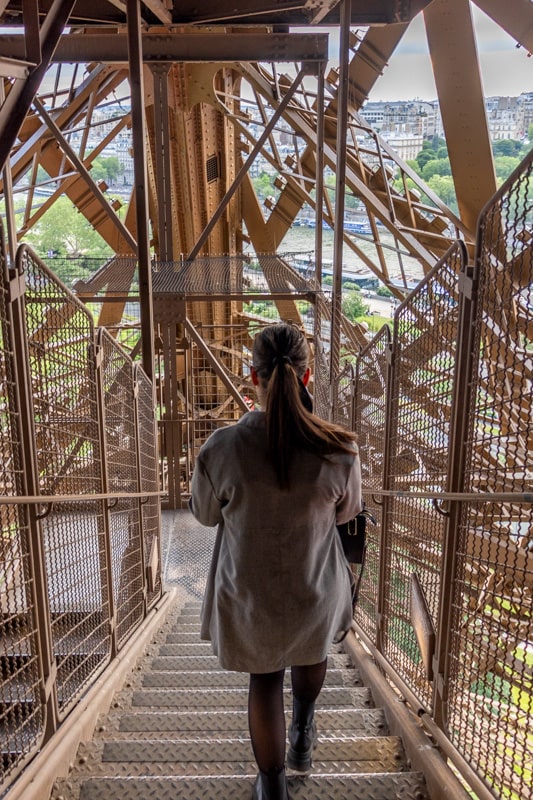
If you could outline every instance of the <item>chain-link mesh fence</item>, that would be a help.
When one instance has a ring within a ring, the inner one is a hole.
[[[422,491],[440,494],[446,490],[447,482],[454,367],[457,355],[459,308],[459,276],[462,265],[462,250],[458,244],[431,272],[421,285],[399,307],[394,317],[388,436],[388,459],[385,476],[385,488],[402,493],[402,497],[391,497],[386,504],[384,547],[382,562],[384,566],[383,591],[384,626],[381,635],[383,650],[426,707],[432,706],[431,669],[422,659],[412,621],[411,602],[414,580],[421,585],[435,629],[438,621],[441,567],[445,519],[435,508],[431,499],[411,497],[412,492]]]
[[[378,593],[381,529],[380,506],[372,490],[380,491],[383,484],[385,448],[385,431],[387,406],[389,359],[391,343],[390,327],[384,326],[360,354],[357,360],[354,406],[354,428],[357,433],[365,507],[370,511],[376,521],[377,525],[367,524],[367,546],[364,570],[360,588],[359,600],[355,609],[355,618],[372,641],[376,641],[377,629],[375,612],[378,604]]]
[[[0,728],[2,732],[2,761],[0,765],[0,783],[8,776],[24,758],[26,754],[37,747],[42,739],[46,722],[46,711],[40,701],[43,681],[43,676],[39,661],[39,639],[37,615],[35,577],[32,559],[32,547],[27,506],[2,502],[0,506],[1,521],[0,552]],[[8,300],[6,296],[9,277],[5,254],[3,230],[0,222],[0,417],[0,443],[2,455],[0,467],[0,492],[5,498],[25,495],[24,458],[19,418],[20,408],[14,351],[12,324]]]
[[[135,395],[133,377],[133,365],[130,359],[107,332],[100,329],[98,346],[101,354],[101,378],[105,440],[104,462],[106,471],[107,491],[134,494],[138,489],[137,445],[135,415]],[[109,506],[110,546],[112,557],[112,577],[114,610],[116,618],[117,640],[119,647],[142,619],[144,609],[143,586],[143,555],[141,533],[139,500],[135,497],[119,497]]]
[[[448,717],[449,735],[454,744],[494,790],[496,796],[516,799],[531,796],[533,769],[533,689],[530,670],[533,662],[533,510],[520,494],[532,492],[531,454],[533,442],[532,378],[533,330],[533,152],[486,208],[480,220],[476,264],[478,299],[473,341],[473,387],[468,422],[465,492],[517,493],[516,501],[477,503],[465,506],[457,536],[457,563],[452,597],[454,626],[450,645]]]
[[[19,248],[14,267],[7,269],[2,239],[0,250],[2,281],[0,296],[0,373],[1,381],[0,432],[2,447],[2,535],[0,539],[0,669],[0,742],[2,749],[2,779],[9,783],[99,675],[114,652],[122,646],[145,616],[147,602],[153,604],[162,590],[159,540],[158,491],[155,431],[151,384],[139,369],[141,387],[135,387],[132,361],[107,333],[101,333],[100,349],[96,346],[93,316],[26,245]],[[150,558],[150,587],[144,570],[141,491],[152,510],[142,517],[151,526],[144,543]]]
[[[23,315],[33,410],[39,494],[51,496],[65,494],[89,496],[102,491],[102,457],[100,449],[96,377],[94,358],[94,327],[90,314],[27,247],[22,246],[17,253],[17,265],[24,278]],[[57,666],[57,688],[59,709],[64,713],[85,685],[110,657],[108,577],[104,555],[105,537],[103,508],[100,502],[89,503],[81,501],[50,504],[40,523],[43,535],[52,635]]]

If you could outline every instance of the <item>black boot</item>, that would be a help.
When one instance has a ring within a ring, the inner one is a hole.
[[[289,748],[287,756],[287,764],[290,768],[300,772],[306,772],[310,770],[312,763],[312,753],[317,740],[316,724],[314,718],[315,702],[301,702],[294,696],[293,701],[293,715],[289,733]]]
[[[275,771],[264,772],[260,771],[254,784],[252,800],[289,800],[288,788],[285,771],[285,766],[279,772]]]

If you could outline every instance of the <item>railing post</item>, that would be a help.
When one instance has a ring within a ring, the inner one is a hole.
[[[475,311],[475,300],[477,292],[472,269],[468,267],[466,249],[461,242],[463,268],[459,276],[459,317],[457,351],[453,381],[454,388],[452,400],[447,492],[461,493],[464,489],[464,478],[468,421],[472,384],[472,353],[473,322]],[[447,512],[447,524],[444,531],[443,554],[441,566],[439,605],[436,648],[433,660],[433,717],[436,723],[443,731],[447,731],[448,705],[448,687],[453,608],[451,602],[456,563],[457,541],[460,520],[464,510],[464,503],[455,500],[450,502]]]
[[[141,492],[143,488],[141,478],[141,454],[140,450],[138,400],[139,387],[135,375],[134,371],[132,375],[134,398],[134,419],[135,441],[136,469],[136,491]],[[147,580],[145,550],[145,541],[143,519],[143,502],[140,496],[137,501],[139,518],[140,534],[140,552],[142,583],[143,607],[143,619],[146,617],[148,605],[147,600],[148,591]]]
[[[101,479],[102,483],[101,490],[103,494],[108,494],[109,488],[106,441],[104,395],[103,368],[102,370],[103,352],[101,342],[101,328],[97,333],[94,349],[94,353],[96,384],[99,442],[101,457]],[[111,660],[115,657],[118,651],[116,624],[117,620],[116,606],[113,585],[113,569],[110,514],[109,509],[109,501],[103,499],[102,503],[105,544],[104,549],[104,558],[106,563],[105,578],[105,585],[108,598]]]
[[[18,408],[24,470],[24,493],[35,496],[40,494],[34,421],[35,413],[33,402],[24,306],[25,278],[24,272],[17,262],[16,266],[10,268],[7,273],[7,301],[11,307],[13,360],[16,384],[18,388]],[[38,636],[39,656],[43,678],[41,699],[45,712],[45,727],[44,736],[46,741],[55,731],[59,722],[56,679],[57,671],[53,648],[48,588],[43,539],[38,507],[33,503],[28,505],[31,568],[33,575],[33,594]]]
[[[389,497],[384,495],[381,508],[380,547],[377,606],[376,613],[376,646],[379,652],[383,652],[384,638],[384,629],[386,598],[386,587],[388,583],[385,579],[390,567],[388,558],[387,543],[388,537],[390,505],[393,500]],[[386,352],[387,364],[387,377],[386,382],[387,390],[385,420],[383,466],[383,486],[384,490],[390,489],[390,454],[393,424],[393,387],[394,361],[395,357],[394,339],[388,343]]]

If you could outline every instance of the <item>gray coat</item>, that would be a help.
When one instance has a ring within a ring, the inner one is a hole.
[[[291,465],[291,491],[283,491],[278,488],[274,471],[266,456],[265,413],[256,411],[245,414],[238,424],[215,431],[200,450],[192,479],[191,510],[198,521],[207,526],[219,525],[203,604],[201,637],[210,641],[222,667],[231,670],[258,673],[272,672],[293,665],[308,665],[322,662],[333,639],[352,625],[350,573],[335,526],[352,518],[361,509],[361,485],[359,459],[354,448],[354,455],[340,453],[324,458],[303,451],[295,455]]]

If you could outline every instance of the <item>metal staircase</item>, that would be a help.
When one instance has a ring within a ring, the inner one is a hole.
[[[101,717],[91,741],[82,742],[68,777],[55,782],[50,800],[126,800],[223,798],[227,800],[249,800],[256,771],[247,726],[247,675],[222,671],[208,644],[199,640],[199,602],[180,602],[179,598],[112,704],[110,711]],[[361,685],[360,676],[339,644],[331,649],[326,684],[317,703],[319,738],[310,775],[289,773],[289,787],[292,800],[357,798],[363,800],[425,800],[429,797],[422,774],[410,771],[400,738],[388,735],[384,712],[374,706],[370,690]],[[287,722],[290,716],[290,688],[286,685]]]

